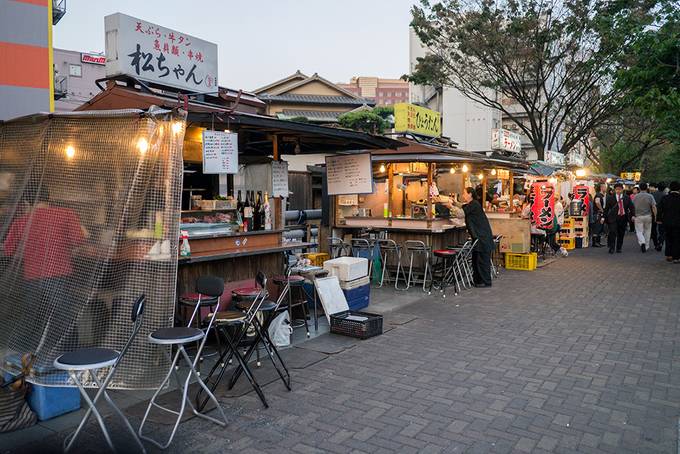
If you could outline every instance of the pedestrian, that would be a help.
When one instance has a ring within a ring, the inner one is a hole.
[[[635,197],[633,201],[635,215],[633,218],[635,225],[635,231],[642,253],[645,253],[650,246],[652,225],[653,217],[656,217],[657,209],[655,199],[648,191],[648,187],[647,183],[643,182],[639,186],[640,191]]]
[[[632,190],[627,190],[626,193],[632,202],[635,198],[639,191],[639,188],[636,186],[631,189]],[[633,220],[631,216],[628,222],[630,232],[633,233],[635,232],[635,225]]]
[[[563,198],[560,196],[555,202],[554,211],[555,209],[555,214],[553,222],[553,226],[550,230],[546,230],[546,241],[553,250],[555,254],[559,254],[564,257],[568,257],[568,252],[565,247],[561,247],[557,241],[557,236],[564,222],[564,208],[562,202]]]
[[[665,236],[664,227],[662,223],[657,218],[654,222],[653,229],[656,228],[656,237],[655,245],[656,251],[662,251],[665,240]],[[667,190],[665,182],[660,182],[655,186],[657,186],[656,191],[652,193],[657,207],[657,212],[663,198],[667,195],[666,188]],[[652,234],[654,238],[654,230]]]
[[[616,249],[616,253],[621,253],[624,237],[628,223],[634,214],[634,207],[629,197],[624,193],[622,183],[616,183],[614,187],[614,194],[609,196],[606,201],[605,215],[609,229],[608,238],[608,243],[609,253],[613,254]]]
[[[606,185],[604,184],[598,184],[591,208],[593,215],[592,240],[592,246],[596,248],[602,247],[601,238],[604,228],[605,219],[604,218],[605,197]]]
[[[658,219],[662,224],[664,229],[665,235],[666,248],[665,253],[667,262],[680,263],[680,182],[674,181],[669,184],[670,191],[667,196],[663,197],[659,208]]]
[[[463,191],[462,198],[462,207],[465,214],[465,220],[467,229],[473,241],[477,240],[475,247],[472,252],[473,277],[473,281],[476,287],[491,287],[492,283],[491,278],[491,254],[494,247],[492,232],[488,219],[484,212],[480,203],[476,197],[477,194],[474,188],[468,187]]]

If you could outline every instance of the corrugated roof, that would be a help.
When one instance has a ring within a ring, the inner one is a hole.
[[[291,119],[297,117],[304,117],[312,121],[337,121],[338,117],[347,112],[343,111],[323,111],[301,110],[296,110],[284,109],[281,113],[277,114],[277,118],[282,119]]]
[[[345,96],[315,95],[288,94],[272,95],[262,94],[258,97],[265,102],[275,101],[295,103],[318,104],[354,105],[359,106],[366,104],[371,106],[375,105],[375,101],[362,98],[353,98]]]

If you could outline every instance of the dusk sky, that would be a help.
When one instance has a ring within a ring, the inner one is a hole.
[[[316,72],[333,82],[345,82],[357,75],[397,78],[408,71],[408,26],[410,19],[410,7],[415,0],[279,0],[220,1],[196,0],[184,1],[172,0],[118,0],[114,2],[83,0],[67,0],[67,15],[54,27],[54,47],[85,52],[104,52],[104,16],[117,12],[123,13],[181,31],[218,44],[220,85],[232,88],[251,90],[288,75],[299,69],[308,76]]]

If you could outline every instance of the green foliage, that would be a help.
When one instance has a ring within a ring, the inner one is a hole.
[[[362,111],[350,112],[343,114],[338,117],[338,121],[341,126],[347,128],[374,134],[379,134],[389,127],[389,122],[373,111],[363,110]]]
[[[380,106],[373,108],[372,112],[376,114],[382,118],[386,120],[390,120],[391,119],[389,118],[394,116],[394,107],[390,106]]]
[[[309,119],[307,117],[303,116],[295,116],[297,117],[292,117],[287,120],[289,121],[303,123],[310,123]]]

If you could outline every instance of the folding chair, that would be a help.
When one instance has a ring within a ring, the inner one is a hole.
[[[197,291],[199,295],[199,299],[195,307],[188,327],[175,327],[158,329],[149,335],[149,340],[152,344],[177,347],[177,351],[171,361],[169,371],[151,399],[141,423],[138,431],[140,438],[152,443],[161,449],[165,449],[171,444],[188,403],[195,415],[222,426],[226,426],[227,422],[226,416],[218,401],[202,380],[196,368],[207,339],[207,335],[212,327],[217,311],[214,311],[205,330],[191,327],[194,317],[200,316],[201,301],[204,296],[218,298],[217,308],[219,305],[219,300],[224,290],[224,283],[222,279],[210,276],[204,276],[197,279]],[[177,418],[167,442],[163,444],[143,434],[143,429],[152,407],[156,407],[163,411],[176,415]],[[221,414],[223,420],[219,420],[202,413],[195,408],[188,397],[189,384],[192,376],[196,379],[197,384],[206,391],[209,399],[213,401]],[[156,399],[170,379],[174,373],[182,394],[182,398],[179,412],[156,403]],[[177,372],[180,355],[189,367],[186,378],[182,384]],[[185,345],[201,340],[193,361],[188,355],[184,347]]]
[[[226,347],[206,378],[206,382],[211,386],[203,389],[210,391],[214,391],[221,381],[229,365],[235,357],[239,369],[245,374],[264,406],[268,409],[268,404],[262,390],[251,371],[247,363],[252,351],[243,353],[238,350],[245,338],[250,328],[255,326],[255,321],[257,314],[265,302],[267,295],[267,279],[263,272],[257,272],[256,283],[260,289],[260,292],[249,306],[246,312],[230,310],[212,314],[216,321],[216,330],[225,342]],[[199,390],[196,396],[196,402],[199,409],[203,409],[207,403],[209,395],[201,400],[203,390]]]
[[[64,439],[64,452],[69,451],[73,446],[75,441],[91,414],[94,414],[101,428],[107,443],[112,451],[116,451],[102,417],[96,406],[102,395],[114,411],[119,415],[139,446],[142,452],[146,452],[139,438],[127,419],[111,399],[106,390],[120,363],[130,347],[141,327],[146,297],[142,294],[134,303],[131,315],[133,326],[132,332],[121,351],[105,348],[85,348],[66,353],[55,359],[53,364],[56,369],[68,371],[69,376],[79,389],[81,394],[89,407],[83,418],[74,433]],[[90,399],[83,386],[81,377],[88,373],[99,388],[94,398]],[[98,377],[100,370],[110,367],[103,381]]]

